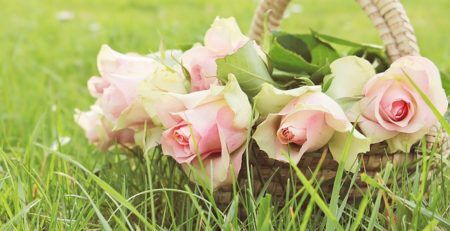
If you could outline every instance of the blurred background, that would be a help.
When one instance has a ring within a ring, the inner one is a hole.
[[[75,108],[86,110],[93,101],[86,88],[86,82],[89,77],[97,74],[96,65],[96,56],[101,44],[108,44],[113,48],[121,52],[133,51],[144,54],[157,50],[161,40],[167,48],[177,48],[201,41],[204,33],[216,16],[235,16],[244,32],[248,30],[254,10],[259,2],[254,0],[45,0],[0,0],[0,142],[6,152],[13,152],[23,156],[28,164],[39,164],[42,160],[41,150],[34,147],[36,143],[48,146],[61,145],[61,151],[68,153],[85,163],[95,162],[94,148],[88,145],[81,130],[73,122],[73,113]],[[368,18],[353,0],[295,0],[289,7],[286,17],[282,24],[282,29],[291,32],[306,32],[311,28],[320,32],[359,42],[382,44]],[[450,73],[450,0],[409,0],[402,1],[416,31],[422,54],[433,60],[444,73]]]

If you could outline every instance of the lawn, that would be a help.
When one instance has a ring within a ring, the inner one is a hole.
[[[167,48],[184,47],[202,40],[202,35],[216,16],[235,16],[244,32],[248,30],[253,12],[257,4],[256,0],[10,0],[0,0],[0,162],[0,223],[5,230],[68,230],[91,229],[137,229],[144,227],[151,229],[225,229],[239,226],[244,229],[255,229],[258,218],[239,221],[234,213],[212,215],[195,203],[201,203],[184,186],[185,180],[180,171],[170,171],[173,166],[170,162],[158,163],[155,156],[127,157],[117,150],[102,154],[88,144],[81,129],[73,121],[74,108],[86,109],[93,102],[86,88],[86,80],[96,73],[96,55],[101,45],[106,44],[121,52],[132,51],[146,53],[158,50],[161,40]],[[342,211],[339,216],[344,228],[348,228],[356,221],[364,229],[372,227],[378,230],[411,228],[450,229],[450,190],[445,188],[450,182],[447,174],[432,174],[427,185],[419,179],[427,169],[419,167],[415,173],[400,186],[391,189],[400,199],[381,201],[375,188],[367,210],[358,222],[358,204],[339,201]],[[296,1],[290,9],[290,15],[283,21],[282,29],[292,32],[306,32],[310,29],[360,42],[381,43],[370,21],[353,1],[312,0]],[[450,16],[450,0],[410,0],[403,2],[416,32],[422,54],[434,61],[445,74],[450,75]],[[299,214],[292,214],[290,208],[267,214],[267,219],[275,229],[299,229],[306,216],[303,208]],[[327,219],[317,206],[311,206],[312,217],[305,227],[311,230],[325,228]],[[261,208],[250,208],[260,216],[269,210]],[[63,21],[65,11],[69,12],[69,17]]]

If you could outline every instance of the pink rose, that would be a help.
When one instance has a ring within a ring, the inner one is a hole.
[[[233,17],[227,18],[223,18],[217,17],[214,21],[209,30],[205,33],[204,41],[205,47],[215,54],[219,57],[223,57],[231,54],[235,52],[249,41],[249,38],[242,34],[238,25],[236,21]]]
[[[103,116],[101,109],[96,105],[92,105],[90,111],[84,112],[77,110],[75,116],[75,120],[78,124],[85,132],[86,137],[88,138],[89,142],[97,146],[98,150],[105,151],[107,150],[116,143],[125,146],[129,146],[134,144],[134,134],[135,132],[131,129],[123,129],[116,131],[112,131],[113,125]]]
[[[145,151],[157,145],[158,145],[162,131],[160,127],[154,125],[150,119],[144,122],[124,125],[120,120],[116,123],[114,123],[105,117],[101,108],[97,105],[92,105],[90,111],[82,111],[76,110],[74,118],[76,122],[85,132],[85,134],[90,143],[94,144],[100,151],[105,151],[112,147],[113,145],[118,144],[125,147],[132,148],[137,145]],[[143,112],[126,111],[131,116],[140,114]],[[143,110],[142,108],[132,107],[132,110]]]
[[[181,69],[179,65],[179,51],[168,51],[164,54],[155,53],[148,56],[142,56],[134,54],[121,54],[104,45],[100,50],[97,61],[99,70],[101,77],[92,77],[88,82],[88,88],[92,96],[97,98],[95,108],[99,108],[97,112],[87,112],[83,113],[79,112],[76,116],[79,123],[86,131],[92,131],[87,133],[89,139],[94,143],[100,143],[102,147],[109,147],[115,141],[121,141],[125,133],[133,139],[127,139],[127,146],[139,145],[145,150],[155,146],[161,135],[161,129],[154,124],[139,95],[139,90],[152,92],[157,91],[168,91],[185,92],[185,80],[181,73]],[[101,134],[96,130],[88,129],[92,123],[99,123],[99,120],[102,124],[103,128],[102,136],[95,139],[88,134]]]
[[[217,56],[209,50],[203,46],[197,45],[192,48],[184,53],[182,57],[182,61],[184,66],[188,71],[190,75],[191,81],[191,87],[192,91],[197,91],[209,89],[211,85],[218,85],[217,72],[217,65],[215,61]]]
[[[387,140],[391,153],[399,150],[408,152],[411,146],[418,141],[427,133],[431,126],[437,123],[437,120],[429,107],[422,98],[411,83],[407,76],[411,78],[428,97],[442,115],[446,112],[448,104],[447,98],[441,83],[439,72],[434,64],[429,60],[423,57],[415,56],[407,56],[399,59],[392,64],[390,68],[383,73],[378,74],[374,76],[365,84],[363,92],[363,97],[348,114],[354,121],[358,121],[358,125],[364,134],[370,138],[375,143]]]
[[[212,182],[213,187],[225,184],[231,183],[233,176],[237,176],[241,167],[242,155],[245,149],[246,138],[251,119],[251,106],[246,95],[241,90],[235,78],[231,76],[229,83],[225,86],[214,86],[208,90],[200,91],[184,95],[180,94],[168,93],[161,100],[160,104],[171,105],[172,109],[167,106],[159,115],[166,118],[161,118],[167,130],[163,132],[161,142],[163,153],[172,157],[179,163],[183,165],[185,170],[189,172],[191,169],[187,166],[192,166],[195,171],[193,180],[198,177],[206,183]]]
[[[107,118],[112,121],[117,121],[124,111],[133,104],[137,96],[137,87],[141,81],[150,76],[160,64],[153,59],[148,57],[130,54],[126,55],[118,53],[106,45],[103,45],[98,55],[97,61],[98,67],[101,77],[92,77],[88,82],[88,88],[92,96],[98,98],[98,103]],[[140,118],[141,120],[145,120],[145,118]]]
[[[204,46],[198,44],[183,54],[182,58],[182,64],[185,66],[189,73],[191,78],[191,85],[192,91],[206,90],[212,85],[218,85],[216,59],[221,58],[234,53],[249,41],[249,38],[242,34],[234,18],[221,18],[217,17],[209,30],[206,32],[204,40]]]
[[[269,157],[281,161],[288,162],[288,155],[297,164],[304,153],[316,151],[324,146],[328,145],[331,153],[336,160],[339,161],[343,153],[345,142],[350,133],[352,138],[350,150],[345,161],[345,168],[350,171],[356,171],[356,165],[357,153],[363,153],[369,150],[370,141],[354,129],[341,108],[335,101],[320,91],[320,87],[302,87],[295,89],[285,91],[277,89],[271,85],[265,84],[260,92],[255,98],[255,106],[262,116],[266,116],[265,120],[257,127],[253,137],[261,149],[266,152]]]
[[[91,95],[96,98],[100,97],[103,94],[104,90],[105,89],[109,87],[110,85],[109,80],[108,82],[105,78],[97,77],[94,76],[89,79],[87,83],[88,89]]]

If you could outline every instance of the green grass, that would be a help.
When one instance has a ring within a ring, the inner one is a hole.
[[[234,198],[231,208],[223,212],[217,209],[209,194],[196,187],[186,188],[188,182],[175,164],[157,152],[139,156],[126,156],[118,150],[101,154],[86,142],[82,132],[73,121],[73,108],[87,109],[93,101],[86,89],[86,80],[97,73],[95,59],[101,44],[105,43],[122,52],[133,51],[144,53],[157,50],[161,39],[167,47],[178,47],[200,41],[203,34],[216,15],[236,17],[245,32],[248,28],[257,1],[225,0],[119,0],[115,1],[97,0],[0,0],[0,227],[6,230],[26,230],[133,229],[170,229],[193,230],[206,229],[311,230],[322,229],[333,230],[338,227],[332,220],[336,219],[343,229],[394,230],[449,229],[450,198],[448,160],[441,160],[437,152],[430,152],[413,174],[407,175],[404,169],[390,169],[380,174],[379,178],[364,178],[372,187],[364,203],[352,202],[344,196],[333,200],[333,204],[316,199],[318,183],[312,179],[302,191],[288,190],[287,205],[282,208],[271,207],[271,196],[252,197],[242,188],[241,195]],[[302,32],[312,28],[317,31],[360,42],[381,43],[370,22],[353,1],[306,0],[293,2],[301,6],[301,12],[292,15],[284,21],[282,27],[291,32]],[[448,13],[450,2],[446,0],[423,1],[412,0],[403,2],[416,30],[422,54],[433,60],[445,73],[450,74],[450,20]],[[56,14],[63,10],[73,11],[74,19],[65,22],[57,21]],[[244,205],[249,214],[248,219],[238,220],[237,204]],[[432,161],[438,164],[438,170],[428,175],[428,167]],[[387,188],[384,183],[393,179],[395,183]],[[70,142],[59,142],[62,137],[70,137]],[[299,179],[307,180],[298,172]],[[294,194],[298,200],[290,200]]]

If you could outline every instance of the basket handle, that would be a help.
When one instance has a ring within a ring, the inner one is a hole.
[[[393,61],[403,56],[410,55],[419,55],[419,50],[413,28],[402,5],[399,0],[356,0],[371,20],[376,28],[383,43],[386,49],[387,54],[391,61]],[[264,23],[266,12],[269,12],[268,21],[268,30],[272,31],[277,29],[282,19],[287,6],[291,0],[261,0],[261,1],[255,12],[249,33],[249,37],[255,40],[259,43],[262,39],[264,32]]]

